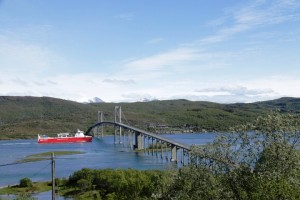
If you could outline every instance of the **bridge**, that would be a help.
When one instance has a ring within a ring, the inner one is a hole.
[[[148,132],[138,128],[122,123],[121,115],[121,106],[116,106],[114,110],[114,121],[103,121],[103,114],[100,110],[98,113],[98,122],[90,127],[85,134],[88,135],[92,135],[96,136],[92,133],[93,128],[102,127],[106,125],[114,126],[114,143],[116,144],[118,138],[120,143],[122,143],[122,137],[125,138],[127,132],[127,140],[130,145],[134,150],[141,151],[151,151],[152,155],[156,154],[157,157],[159,153],[162,160],[165,156],[166,159],[177,163],[179,157],[182,165],[188,164],[190,159],[190,146],[183,144],[171,139],[166,138],[154,133]],[[119,132],[119,136],[117,139],[117,132]],[[122,134],[122,129],[124,130],[123,135]],[[103,135],[103,128],[102,130],[102,137]]]

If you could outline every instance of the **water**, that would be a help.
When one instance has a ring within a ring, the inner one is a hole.
[[[56,166],[55,172],[56,177],[62,178],[66,178],[74,172],[83,168],[103,169],[104,168],[123,168],[146,169],[162,169],[170,167],[173,164],[166,160],[159,157],[149,155],[143,152],[135,152],[128,148],[127,144],[120,144],[114,145],[113,136],[107,136],[103,138],[94,138],[92,143],[50,144],[38,144],[36,139],[26,140],[20,140],[0,141],[0,187],[3,186],[18,184],[20,179],[27,177],[34,181],[47,181],[51,180],[51,161],[49,160],[10,165],[5,166],[6,164],[13,163],[30,155],[39,153],[55,151],[81,151],[85,153],[83,154],[59,156],[55,158]],[[215,135],[211,133],[207,133],[203,134],[187,134],[163,135],[163,136],[188,145],[195,144],[201,145],[212,141]]]

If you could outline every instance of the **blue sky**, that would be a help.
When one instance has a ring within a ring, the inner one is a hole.
[[[19,96],[49,96],[82,102],[97,96],[107,102],[131,102],[143,99],[184,99],[227,103],[259,101],[273,99],[285,96],[300,97],[300,1],[296,0],[188,0],[184,1],[178,0],[126,0],[91,0],[87,1],[71,0],[53,0],[49,1],[29,0],[0,0],[0,95]]]

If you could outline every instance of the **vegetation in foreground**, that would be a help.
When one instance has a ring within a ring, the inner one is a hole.
[[[243,200],[272,199],[276,200],[281,199],[300,199],[300,155],[299,151],[300,133],[300,115],[282,115],[276,112],[264,117],[258,118],[255,122],[235,127],[231,133],[223,135],[216,139],[212,144],[204,146],[194,146],[192,149],[192,165],[184,167],[178,170],[170,171],[163,171],[151,170],[141,171],[130,169],[119,170],[107,169],[101,170],[83,169],[74,173],[65,181],[59,183],[59,188],[60,194],[78,199],[163,199],[161,200],[178,199],[182,200],[191,199],[230,199]]]
[[[252,199],[300,199],[300,156],[299,152],[300,136],[300,115],[282,115],[275,112],[265,117],[260,117],[253,123],[249,123],[233,128],[231,133],[221,136],[215,140],[213,144],[204,147],[194,146],[192,151],[194,166],[180,170],[173,184],[167,193],[167,199]]]
[[[3,194],[10,195],[14,195],[13,198],[17,200],[32,200],[36,199],[32,197],[32,194],[38,192],[45,192],[51,190],[51,182],[33,182],[28,178],[23,178],[22,180],[21,178],[19,185],[11,186],[9,186],[5,188],[1,188],[0,191],[0,195],[5,195]],[[0,199],[2,199],[1,196]],[[5,199],[4,197],[3,200]]]

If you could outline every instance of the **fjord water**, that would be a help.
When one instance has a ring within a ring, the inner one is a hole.
[[[113,136],[106,136],[102,138],[94,138],[92,143],[48,144],[38,144],[35,139],[27,140],[10,140],[0,141],[0,187],[3,186],[18,184],[20,179],[27,177],[34,181],[46,181],[51,180],[51,161],[47,160],[17,164],[7,165],[8,164],[14,163],[30,155],[46,152],[61,151],[82,151],[84,154],[69,155],[59,156],[55,158],[55,165],[56,163],[55,173],[56,177],[62,178],[66,178],[74,172],[83,168],[103,169],[104,168],[123,168],[146,169],[163,169],[168,168],[174,165],[165,159],[161,159],[160,156],[152,156],[144,152],[136,152],[131,150],[127,144],[114,144]],[[215,136],[213,133],[206,133],[204,134],[177,134],[163,135],[163,136],[181,143],[190,145],[193,144],[201,145],[212,141]]]

